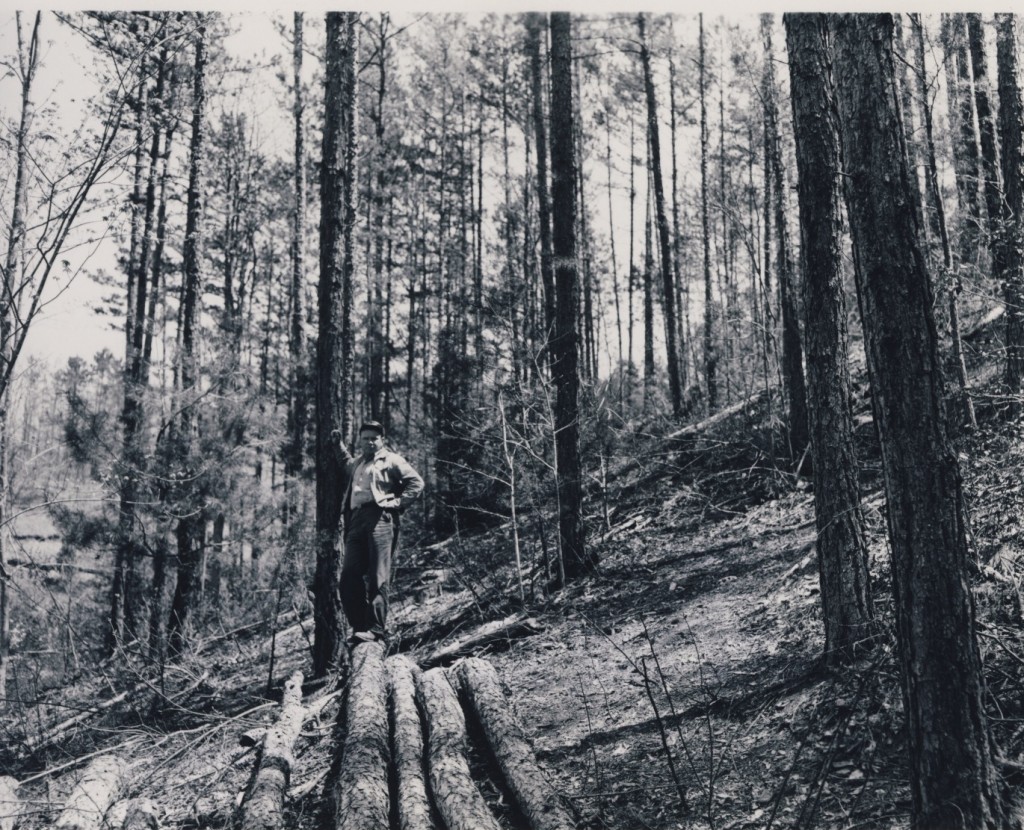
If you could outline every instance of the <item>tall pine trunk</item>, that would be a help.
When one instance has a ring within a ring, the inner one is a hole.
[[[774,220],[777,237],[777,265],[780,295],[780,312],[782,328],[782,343],[781,366],[788,408],[788,442],[793,459],[799,461],[808,445],[808,429],[807,396],[805,384],[796,287],[790,252],[785,205],[786,185],[782,159],[782,148],[774,68],[774,55],[771,33],[773,22],[771,14],[762,14],[761,19],[761,31],[765,53],[764,101],[766,128],[768,135],[767,145],[772,173]]]
[[[544,300],[544,343],[548,342],[553,335],[555,316],[555,294],[552,257],[551,201],[548,186],[548,142],[543,99],[543,73],[541,47],[541,36],[543,32],[544,16],[539,13],[530,13],[527,22],[527,50],[530,58],[531,76],[531,92],[535,138],[537,174],[536,185],[540,220],[541,272]]]
[[[958,463],[947,433],[942,373],[933,309],[932,289],[911,200],[911,180],[899,111],[894,62],[892,16],[887,14],[840,15],[836,29],[836,70],[846,193],[875,418],[881,444],[887,499],[896,623],[903,678],[914,827],[973,830],[1002,828],[1002,807],[998,798],[992,747],[984,709],[984,684],[970,584],[964,498]]]
[[[576,155],[573,134],[575,111],[572,90],[572,27],[569,13],[552,13],[550,20],[551,44],[551,146],[554,278],[556,295],[554,335],[551,342],[553,382],[556,388],[554,418],[560,514],[559,527],[564,569],[567,580],[578,578],[596,567],[596,557],[587,550],[583,517],[583,494],[579,436],[580,417],[579,396],[580,379],[578,326],[580,297],[576,243]]]
[[[314,589],[314,634],[313,657],[314,676],[322,677],[337,666],[342,653],[343,623],[338,591],[342,537],[341,470],[336,458],[334,443],[350,439],[349,399],[352,367],[352,343],[350,326],[354,209],[354,141],[356,29],[358,13],[329,13],[326,18],[325,118],[321,175],[321,190],[319,312],[317,351],[316,519],[317,543]]]
[[[843,282],[843,235],[840,196],[841,165],[828,16],[821,14],[785,15],[799,183],[799,205],[804,296],[810,435],[813,451],[815,512],[818,537],[818,556],[825,635],[826,661],[833,664],[851,660],[870,633],[872,617],[867,550],[862,523],[851,407],[851,388],[847,344],[847,320]]]
[[[701,204],[704,284],[704,328],[703,337],[705,376],[709,414],[718,408],[717,357],[713,330],[714,312],[712,288],[708,191],[708,172],[707,168],[708,140],[706,91],[706,61],[703,13],[698,15],[699,25],[699,60],[700,138]]]
[[[175,493],[175,508],[179,517],[176,529],[178,571],[169,624],[169,650],[172,655],[180,655],[190,641],[192,618],[199,600],[205,524],[205,513],[198,471],[195,467],[198,392],[200,379],[197,342],[202,285],[202,266],[205,145],[206,75],[206,15],[198,12],[196,21],[192,121],[183,264],[183,294],[181,314],[181,343],[179,355],[182,408],[176,427],[175,449],[181,472],[180,482]]]
[[[647,108],[650,161],[653,182],[655,214],[660,252],[666,337],[667,361],[670,391],[670,399],[674,415],[679,416],[682,410],[682,392],[679,367],[679,352],[674,283],[674,271],[662,171],[657,103],[652,75],[650,54],[647,45],[645,15],[639,13],[637,20],[640,43],[640,51]]]
[[[294,123],[292,232],[291,249],[291,277],[289,285],[289,368],[287,441],[284,462],[286,478],[297,479],[303,470],[303,452],[306,423],[306,392],[308,384],[305,350],[305,335],[303,323],[304,309],[305,248],[306,162],[304,121],[305,103],[302,79],[304,44],[304,12],[293,12],[293,119]],[[289,514],[298,506],[290,502],[288,509]]]
[[[1008,398],[1007,416],[1012,419],[1019,417],[1024,408],[1022,393],[1024,389],[1024,97],[1021,86],[1020,33],[1017,16],[1007,13],[997,15],[997,70],[999,94],[999,130],[1002,154],[1002,174],[1004,186],[1005,212],[1002,218],[1001,260],[1003,265],[1003,288],[1006,317],[1005,341],[1007,356],[1005,379]]]

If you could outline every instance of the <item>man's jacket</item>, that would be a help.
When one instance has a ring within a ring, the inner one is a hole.
[[[411,465],[400,455],[385,448],[378,451],[370,462],[370,490],[377,505],[384,509],[395,510],[400,508],[420,494],[424,487],[424,481]],[[351,491],[356,469],[361,462],[361,457],[353,457],[346,448],[342,446],[339,453],[343,466],[343,512],[347,515],[350,509]]]

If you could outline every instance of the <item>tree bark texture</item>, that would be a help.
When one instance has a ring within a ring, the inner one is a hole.
[[[420,670],[406,657],[397,655],[387,659],[385,664],[391,729],[391,754],[394,773],[397,812],[400,830],[433,830],[436,826],[426,780],[424,732],[420,713],[416,703],[416,677]]]
[[[189,179],[186,208],[186,225],[182,267],[184,280],[181,316],[180,383],[184,400],[176,428],[176,441],[179,462],[182,466],[182,480],[175,494],[179,518],[176,529],[178,573],[169,626],[169,648],[172,654],[181,654],[188,639],[191,620],[200,596],[202,547],[205,519],[203,506],[200,502],[199,482],[192,468],[197,418],[195,394],[199,386],[199,360],[197,342],[202,286],[202,263],[204,195],[206,82],[206,16],[199,12],[196,25],[193,83],[192,135],[190,145]]]
[[[952,258],[944,207],[938,180],[938,172],[934,140],[932,110],[925,59],[924,25],[920,14],[909,14],[913,30],[915,92],[920,102],[926,146],[925,204],[928,224],[933,236],[939,240],[944,267],[948,270],[952,265]]]
[[[782,344],[781,367],[788,408],[788,442],[792,457],[799,462],[808,444],[809,436],[807,400],[799,322],[796,282],[791,258],[786,213],[786,195],[787,189],[782,161],[782,146],[774,68],[774,54],[771,32],[774,18],[771,14],[761,14],[761,31],[765,54],[764,102],[765,106],[765,129],[769,132],[767,145],[772,170],[774,206],[774,220],[777,242],[777,265],[780,295],[780,312],[782,328]]]
[[[814,464],[814,489],[826,656],[829,663],[841,662],[855,655],[856,645],[868,635],[872,619],[867,552],[863,531],[852,420],[846,308],[843,284],[843,235],[840,202],[840,160],[838,114],[836,110],[829,19],[825,14],[792,14],[785,17],[799,184],[799,195],[809,411]]]
[[[707,387],[708,412],[712,413],[718,408],[717,358],[713,327],[714,311],[712,288],[708,192],[708,172],[707,168],[708,140],[706,91],[706,70],[705,39],[702,12],[698,15],[699,27],[699,60],[700,138],[701,204],[703,255],[704,293],[704,320],[703,343],[706,387]]]
[[[83,775],[69,795],[64,807],[55,824],[57,830],[99,830],[103,825],[104,816],[109,807],[116,801],[125,783],[126,763],[116,757],[107,755],[99,757],[90,762]]]
[[[11,776],[0,776],[0,830],[14,830],[22,810],[22,805],[17,793],[19,783]]]
[[[552,13],[551,18],[551,145],[554,277],[556,289],[556,319],[552,343],[552,378],[556,388],[554,416],[560,514],[559,523],[562,553],[566,578],[571,579],[593,571],[597,559],[586,549],[579,433],[579,288],[576,241],[576,156],[573,128],[575,118],[572,85],[571,19],[569,13]]]
[[[930,282],[910,199],[911,183],[902,136],[893,55],[893,20],[888,14],[839,15],[836,27],[836,70],[847,203],[854,248],[855,271],[864,326],[875,418],[881,442],[887,499],[898,638],[902,667],[909,747],[913,826],[917,828],[1000,828],[1002,811],[995,787],[992,748],[983,706],[984,684],[974,625],[974,607],[969,585],[964,503],[959,468],[946,431],[942,378]]]
[[[488,661],[478,658],[469,658],[459,663],[455,670],[460,695],[480,724],[489,746],[514,797],[518,806],[533,830],[572,830],[575,826],[572,817],[544,771],[537,762],[531,745],[511,708],[494,667]]]
[[[320,266],[318,293],[316,485],[317,560],[314,587],[314,611],[315,625],[313,665],[315,677],[322,677],[340,661],[343,623],[337,588],[340,572],[340,552],[342,541],[341,469],[335,458],[332,431],[339,430],[343,441],[348,439],[350,427],[348,408],[352,361],[352,342],[350,326],[352,282],[353,166],[356,23],[357,13],[327,13],[325,93],[325,119],[321,176]]]
[[[989,245],[993,255],[993,270],[995,278],[1000,279],[997,249],[997,242],[1003,198],[999,153],[996,136],[996,121],[988,72],[986,38],[981,13],[966,13],[966,17],[976,113],[979,127],[983,188],[987,212]]]
[[[682,410],[682,389],[679,365],[678,327],[675,301],[673,260],[663,180],[657,102],[652,75],[650,54],[647,44],[645,15],[641,13],[637,17],[640,45],[640,53],[647,108],[649,143],[654,190],[655,212],[661,261],[663,288],[663,302],[666,332],[667,364],[670,389],[670,398],[674,415],[679,416]]]
[[[428,670],[417,678],[417,697],[427,725],[427,753],[430,782],[435,804],[448,830],[499,830],[499,825],[490,812],[470,773],[467,757],[467,733],[464,715],[455,692],[442,668]]]
[[[299,476],[303,466],[303,451],[306,420],[306,367],[303,316],[304,311],[305,249],[306,164],[304,119],[305,103],[302,81],[304,13],[296,10],[293,17],[293,74],[294,168],[293,175],[294,197],[292,227],[291,275],[289,309],[289,349],[290,367],[288,426],[288,444],[285,458],[287,475]]]
[[[285,684],[280,713],[274,726],[264,734],[257,770],[245,801],[242,806],[239,825],[242,830],[273,830],[284,826],[284,804],[294,762],[293,748],[299,734],[305,715],[305,710],[302,704],[302,672],[295,672]]]
[[[389,758],[389,732],[383,647],[378,643],[370,642],[356,646],[353,656],[353,670],[345,707],[346,733],[339,775],[330,792],[330,801],[336,830],[388,830],[390,805],[388,772]]]
[[[999,95],[999,126],[1004,197],[1003,234],[1004,300],[1006,308],[1006,341],[1007,359],[1005,378],[1009,402],[1007,413],[1012,418],[1019,417],[1024,408],[1021,398],[1024,387],[1024,96],[1022,92],[1020,53],[1020,30],[1017,16],[1009,13],[997,14],[997,68]]]

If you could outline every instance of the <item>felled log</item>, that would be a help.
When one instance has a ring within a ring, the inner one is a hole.
[[[406,657],[398,655],[386,660],[388,698],[391,722],[391,750],[396,779],[397,807],[400,830],[432,830],[434,826],[426,782],[423,732],[420,715],[416,703],[415,665]]]
[[[55,825],[62,830],[98,830],[102,826],[104,815],[113,803],[116,802],[125,783],[127,764],[115,756],[108,755],[95,758],[86,769],[85,774],[71,792]]]
[[[304,720],[305,710],[302,704],[302,673],[296,671],[285,684],[280,714],[274,726],[265,732],[257,770],[247,796],[242,805],[239,825],[242,830],[268,830],[284,826],[284,802],[294,762],[293,748]]]
[[[434,652],[423,661],[424,667],[431,668],[450,665],[463,657],[475,655],[487,648],[496,644],[541,633],[543,629],[536,619],[517,615],[513,615],[500,620],[493,621],[482,626],[467,637],[457,641]]]
[[[336,829],[344,830],[389,830],[388,747],[388,724],[383,647],[380,643],[368,642],[357,646],[353,652],[353,672],[346,705],[346,735],[340,769],[329,797]]]
[[[483,733],[507,784],[524,816],[533,830],[572,830],[575,825],[571,815],[554,790],[537,762],[531,745],[509,705],[494,667],[488,661],[477,658],[468,658],[459,664],[455,670],[461,696],[481,725]]]
[[[17,794],[18,784],[17,780],[9,776],[0,776],[0,830],[13,830],[21,813],[21,803]]]
[[[435,804],[448,830],[499,830],[499,825],[491,814],[470,773],[467,757],[467,734],[464,716],[456,695],[443,669],[428,670],[417,678],[417,694],[427,725],[427,752],[429,777]]]

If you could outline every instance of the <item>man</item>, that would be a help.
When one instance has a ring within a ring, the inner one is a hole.
[[[397,552],[399,535],[399,514],[408,502],[420,494],[424,486],[423,479],[404,458],[384,447],[384,426],[377,421],[365,421],[359,429],[360,457],[353,457],[344,444],[340,431],[334,430],[339,460],[343,465],[342,481],[344,528],[344,555],[340,580],[341,604],[353,632],[350,643],[378,640],[386,643],[389,584],[392,561]]]

